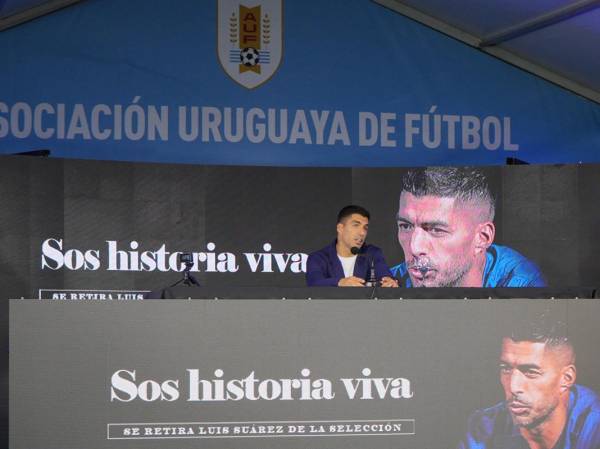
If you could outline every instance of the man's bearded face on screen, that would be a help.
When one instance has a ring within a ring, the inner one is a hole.
[[[398,231],[398,239],[404,253],[406,264],[413,286],[418,287],[477,287],[482,285],[483,280],[482,275],[485,262],[485,250],[493,240],[493,224],[488,224],[486,229],[482,222],[488,206],[475,202],[466,203],[451,197],[442,197],[431,195],[419,196],[403,191],[400,197],[397,219]]]
[[[575,372],[573,350],[564,347],[550,348],[543,342],[532,342],[526,341],[516,342],[509,338],[504,338],[500,360],[500,379],[505,395],[507,407],[515,426],[533,429],[551,419],[561,401],[566,402],[571,387],[575,381],[576,371]]]

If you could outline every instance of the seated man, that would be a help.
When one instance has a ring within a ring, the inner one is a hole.
[[[403,287],[542,287],[546,285],[544,278],[536,265],[513,249],[494,244],[495,230],[494,219],[495,209],[494,200],[485,176],[479,169],[467,167],[430,167],[411,170],[404,177],[397,216],[398,238],[406,260],[390,270]]]
[[[336,226],[337,238],[328,246],[309,255],[307,262],[306,280],[308,286],[364,286],[369,279],[372,271],[377,282],[384,287],[397,287],[397,282],[392,278],[382,252],[379,248],[364,243],[367,236],[370,216],[369,212],[360,206],[351,205],[345,207],[339,212]]]

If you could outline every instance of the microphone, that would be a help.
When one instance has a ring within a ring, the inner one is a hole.
[[[360,257],[367,257],[367,264],[369,268],[368,277],[365,281],[366,281],[365,286],[377,286],[377,280],[375,271],[374,262],[373,258],[364,253],[360,255],[361,251],[361,247],[354,246],[350,248],[350,252],[354,255],[358,255]]]

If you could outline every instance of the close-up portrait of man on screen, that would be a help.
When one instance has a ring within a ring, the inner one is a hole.
[[[511,248],[494,243],[496,229],[494,224],[495,208],[495,199],[485,175],[481,170],[471,167],[429,167],[410,170],[404,175],[396,219],[398,240],[404,253],[404,262],[392,267],[391,271],[403,287],[546,287],[546,281],[536,264]]]
[[[575,349],[568,334],[566,324],[545,314],[532,321],[516,318],[502,339],[499,360],[499,377],[505,399],[494,406],[476,411],[468,418],[467,431],[457,449],[600,449],[600,399],[594,391],[587,387],[576,383],[577,374]]]

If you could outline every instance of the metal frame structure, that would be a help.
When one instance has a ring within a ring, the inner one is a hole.
[[[499,46],[500,44],[572,18],[579,15],[600,7],[600,0],[580,0],[569,5],[546,12],[538,16],[497,31],[486,36],[476,36],[449,24],[441,19],[426,13],[406,4],[401,0],[371,0],[380,5],[403,15],[486,53],[547,80],[566,89],[600,104],[600,92],[590,87],[583,85],[552,70],[527,59]]]

